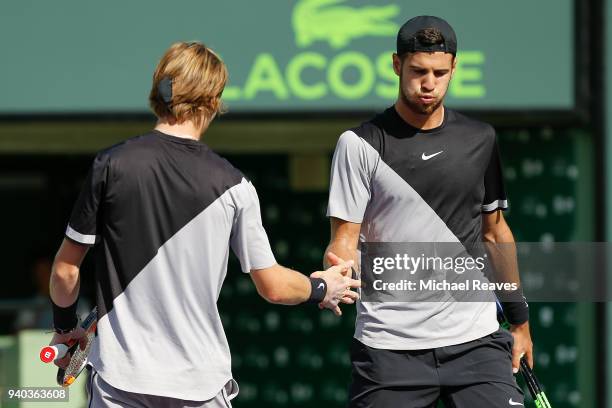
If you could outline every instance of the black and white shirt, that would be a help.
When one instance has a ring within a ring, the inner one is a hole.
[[[239,259],[244,272],[273,266],[275,262],[261,219],[258,197],[254,188],[239,171],[200,142],[153,131],[119,144],[99,153],[95,159],[71,216],[66,233],[67,238],[82,244],[95,245],[96,287],[99,318],[97,339],[90,356],[90,363],[107,383],[125,391],[199,401],[214,397],[232,377],[229,349],[216,304],[226,274],[230,245]]]
[[[482,241],[482,213],[507,208],[507,200],[502,181],[502,173],[495,132],[490,125],[470,119],[446,107],[442,126],[428,130],[413,128],[401,118],[395,109],[391,107],[371,120],[342,134],[337,144],[332,165],[328,216],[356,223],[361,223],[360,242],[456,242],[470,246]],[[355,337],[368,346],[387,349],[420,349],[447,346],[473,340],[494,332],[498,327],[494,304],[489,302],[403,302],[368,303],[359,301]]]

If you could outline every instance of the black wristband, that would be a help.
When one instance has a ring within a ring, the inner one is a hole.
[[[306,301],[309,303],[313,303],[317,304],[322,302],[324,300],[327,290],[327,285],[322,278],[310,278],[311,288],[310,298]]]
[[[67,307],[61,307],[57,305],[51,300],[53,311],[53,320],[54,330],[59,333],[62,334],[70,331],[76,327],[78,323],[78,320],[76,312],[77,311],[78,297],[77,300],[71,305]]]
[[[506,320],[512,325],[522,324],[529,320],[529,307],[525,297],[524,297],[521,287],[519,289],[504,296],[505,300],[500,302],[501,303]]]

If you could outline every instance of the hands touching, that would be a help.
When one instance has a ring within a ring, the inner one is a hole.
[[[318,305],[321,309],[326,308],[331,309],[338,317],[342,314],[339,303],[352,304],[359,298],[359,294],[350,288],[359,288],[361,285],[361,281],[356,279],[352,279],[351,274],[354,261],[345,261],[340,258],[331,252],[328,252],[327,257],[332,266],[328,269],[324,271],[318,271],[311,274],[311,278],[322,278],[325,282],[327,286],[327,291],[324,300]]]

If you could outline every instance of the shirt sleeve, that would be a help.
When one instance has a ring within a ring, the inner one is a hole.
[[[236,207],[236,211],[230,241],[231,248],[239,260],[243,272],[248,273],[252,270],[257,269],[264,269],[275,265],[276,261],[272,252],[267,235],[262,223],[259,200],[254,186],[249,182],[244,179],[239,186],[232,194]]]
[[[330,186],[327,217],[335,217],[350,222],[359,223],[363,221],[365,211],[370,198],[370,184],[372,164],[372,152],[376,152],[352,131],[347,131],[340,136],[333,157],[330,178]]]
[[[486,170],[484,181],[485,192],[482,207],[482,212],[492,212],[500,209],[505,211],[508,207],[508,202],[506,192],[504,187],[502,167],[500,155],[498,147],[497,140],[495,139],[488,166]]]
[[[89,171],[82,188],[79,196],[73,208],[65,234],[66,237],[78,243],[88,245],[94,245],[97,241],[97,237],[99,233],[99,209],[104,197],[107,185],[109,160],[108,156],[100,154],[96,157]]]

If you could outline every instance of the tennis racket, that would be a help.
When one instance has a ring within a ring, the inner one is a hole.
[[[526,383],[531,396],[537,408],[552,408],[542,388],[541,384],[538,380],[533,371],[529,366],[524,356],[520,361],[520,371]],[[500,325],[505,329],[509,329],[510,325],[505,316],[501,304],[497,300],[497,315]]]
[[[62,358],[69,352],[71,356],[70,361],[66,369],[58,368],[56,380],[59,385],[66,387],[73,383],[85,367],[87,362],[87,358],[95,337],[95,333],[97,322],[97,308],[95,307],[83,321],[81,327],[85,330],[87,341],[86,347],[82,350],[79,346],[79,342],[73,340],[65,344],[58,344],[51,346],[46,346],[41,349],[39,357],[45,363],[49,363]]]

